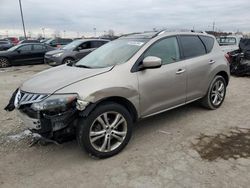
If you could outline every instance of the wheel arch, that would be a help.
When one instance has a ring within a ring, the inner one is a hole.
[[[136,122],[138,119],[138,113],[134,105],[127,99],[123,97],[117,96],[110,96],[112,97],[107,97],[98,101],[94,103],[89,104],[85,110],[81,112],[80,113],[81,116],[87,117],[91,111],[92,111],[98,106],[103,104],[104,103],[109,102],[113,102],[121,105],[127,109],[131,116],[133,120],[133,122]]]
[[[225,80],[226,81],[226,85],[228,85],[229,81],[229,77],[227,73],[228,72],[222,71],[218,72],[216,75],[222,76]]]

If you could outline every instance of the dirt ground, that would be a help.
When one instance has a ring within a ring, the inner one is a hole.
[[[250,160],[249,156],[250,132],[250,78],[231,78],[226,97],[223,105],[217,111],[212,111],[201,108],[196,102],[141,121],[135,125],[133,136],[127,147],[119,154],[109,159],[99,160],[91,158],[78,147],[76,141],[67,142],[61,145],[53,145],[44,146],[36,145],[32,147],[28,147],[29,139],[25,127],[16,116],[15,112],[8,113],[3,110],[14,90],[24,81],[36,73],[49,67],[45,65],[35,65],[37,66],[15,67],[0,70],[0,165],[0,187],[73,187],[172,187],[195,187],[199,188],[206,187],[249,187],[250,181]]]

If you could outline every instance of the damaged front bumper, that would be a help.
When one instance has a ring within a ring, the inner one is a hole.
[[[17,110],[17,114],[24,123],[26,127],[34,133],[37,133],[46,138],[52,139],[58,141],[58,137],[62,138],[68,135],[74,135],[77,123],[79,113],[77,112],[84,110],[86,105],[89,103],[79,100],[77,94],[57,94],[51,95],[37,94],[29,93],[18,90],[13,95],[8,106],[12,106],[14,105]],[[13,108],[9,108],[8,112]]]

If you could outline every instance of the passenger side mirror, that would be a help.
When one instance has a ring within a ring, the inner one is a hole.
[[[144,57],[142,64],[140,68],[140,70],[147,69],[152,69],[161,67],[162,63],[162,62],[161,58],[160,58],[153,56],[149,56],[145,58]]]
[[[15,50],[19,53],[21,53],[21,50],[19,49]]]

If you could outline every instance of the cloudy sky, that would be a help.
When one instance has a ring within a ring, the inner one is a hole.
[[[97,34],[100,34],[111,29],[118,33],[122,33],[149,30],[156,28],[185,29],[192,29],[193,27],[197,30],[212,30],[212,24],[215,20],[215,30],[230,31],[236,32],[237,30],[250,32],[250,0],[111,0],[22,0],[25,23],[27,31],[34,35],[42,32],[41,28],[45,28],[45,34],[50,35],[56,31],[61,33],[61,35],[71,36],[82,35],[90,35],[94,33],[93,28],[96,28]],[[0,0],[0,34],[5,35],[21,34],[22,28],[18,0]]]

